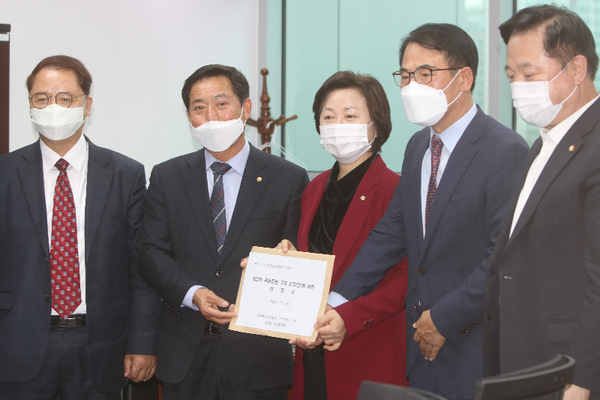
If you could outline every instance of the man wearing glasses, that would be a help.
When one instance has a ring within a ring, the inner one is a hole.
[[[156,367],[155,340],[160,300],[137,273],[134,245],[141,220],[145,193],[145,173],[141,164],[115,152],[95,146],[82,133],[86,118],[90,115],[92,99],[89,95],[92,79],[87,69],[79,60],[65,56],[53,56],[42,60],[27,79],[31,119],[40,141],[0,157],[0,400],[51,399],[72,400],[121,399],[121,392],[128,378],[136,382],[150,380]]]
[[[390,269],[408,254],[409,286],[405,301],[407,321],[407,374],[411,386],[435,392],[451,399],[471,399],[476,381],[483,377],[482,355],[483,319],[487,261],[493,247],[512,192],[528,149],[524,140],[517,134],[483,113],[473,102],[472,93],[477,72],[478,56],[474,42],[461,28],[447,24],[426,24],[413,31],[404,39],[400,51],[401,70],[392,74],[400,88],[408,120],[425,127],[411,138],[406,148],[400,183],[385,215],[371,233],[352,265],[330,295],[330,304],[334,306],[369,293]]]

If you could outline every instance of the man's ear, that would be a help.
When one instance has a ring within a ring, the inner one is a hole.
[[[250,99],[251,98],[246,98],[242,104],[244,110],[243,115],[243,120],[245,121],[249,119],[251,114],[252,107],[252,103]]]
[[[462,83],[461,87],[462,91],[470,91],[473,86],[474,79],[473,72],[469,66],[465,67],[459,72],[462,76]]]
[[[586,78],[588,74],[587,67],[587,58],[582,55],[576,55],[571,61],[568,68],[571,72],[575,83],[575,85],[581,85]]]

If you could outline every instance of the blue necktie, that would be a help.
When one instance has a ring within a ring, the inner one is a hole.
[[[226,220],[224,196],[223,175],[232,168],[227,163],[214,162],[211,166],[214,176],[214,183],[211,198],[211,209],[218,255],[221,251],[226,238]]]

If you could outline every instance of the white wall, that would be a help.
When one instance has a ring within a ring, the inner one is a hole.
[[[258,61],[258,34],[259,0],[111,0],[93,1],[71,0],[0,0],[0,23],[11,23],[10,98],[10,151],[31,143],[38,138],[31,128],[25,80],[37,63],[49,55],[64,54],[80,59],[91,73],[93,80],[91,94],[93,101],[92,113],[83,131],[94,143],[123,153],[143,163],[149,175],[152,166],[167,159],[199,149],[199,145],[192,138],[180,93],[184,80],[198,68],[206,64],[219,63],[237,67],[249,80],[253,105],[252,118],[259,117],[261,84]],[[255,128],[247,127],[246,134],[251,142],[256,143],[257,136]]]

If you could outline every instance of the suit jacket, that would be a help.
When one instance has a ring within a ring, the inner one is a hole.
[[[85,256],[86,260],[87,350],[92,379],[96,390],[104,392],[120,391],[128,381],[123,376],[124,354],[141,354],[154,355],[159,305],[159,299],[136,272],[135,242],[143,213],[145,190],[145,173],[141,164],[118,153],[98,147],[89,141],[89,154],[85,216]],[[29,382],[37,376],[44,360],[50,327],[51,305],[50,260],[40,141],[0,157],[0,278],[0,380],[7,382]]]
[[[559,143],[548,161],[530,195],[510,238],[510,227],[519,193],[531,164],[541,149],[541,138],[535,142],[529,155],[490,264],[486,310],[485,362],[487,375],[502,373],[547,361],[558,353],[568,354],[576,358],[575,384],[600,393],[600,124],[600,101],[597,100],[574,124]]]
[[[423,129],[411,138],[406,149],[401,179],[385,215],[373,230],[353,263],[334,290],[350,300],[371,291],[387,270],[408,254],[408,292],[406,297],[407,333],[407,372],[410,385],[435,392],[449,398],[471,398],[476,381],[483,376],[482,344],[483,338],[483,314],[487,261],[494,245],[514,187],[527,152],[527,145],[521,137],[479,110],[454,148],[437,189],[430,213],[426,235],[423,236],[421,204],[421,165],[430,141],[430,128]],[[434,362],[425,361],[413,339],[415,330],[412,326],[424,310],[430,310],[432,320],[446,341]]]
[[[170,383],[181,382],[189,370],[202,339],[206,320],[201,313],[181,306],[186,292],[195,284],[207,287],[231,303],[235,303],[242,270],[239,265],[242,258],[247,257],[252,246],[275,247],[284,237],[296,242],[302,193],[308,182],[306,171],[291,163],[251,147],[235,207],[221,255],[217,256],[206,178],[204,150],[178,157],[156,166],[152,171],[145,212],[145,217],[138,246],[140,253],[140,273],[163,299],[159,326],[157,378]],[[286,340],[231,331],[224,325],[221,330],[228,364],[231,368],[231,375],[239,386],[247,390],[257,390],[290,384],[293,376],[292,350]]]
[[[405,313],[398,305],[403,303],[407,285],[406,261],[404,260],[387,274],[376,291],[365,297],[339,306],[335,309],[344,319],[347,335],[341,348],[334,352],[325,351],[328,400],[356,399],[361,381],[366,380],[402,385],[407,385],[405,378]],[[351,263],[371,230],[383,215],[391,199],[400,177],[386,167],[379,155],[373,162],[363,177],[351,202],[337,235],[332,254],[336,255],[332,277],[332,287],[337,283]],[[327,171],[313,179],[304,192],[302,199],[302,214],[298,237],[299,250],[308,252],[308,235],[315,215],[319,207],[331,172]],[[304,399],[303,349],[296,348],[294,383],[292,389],[292,399]]]

